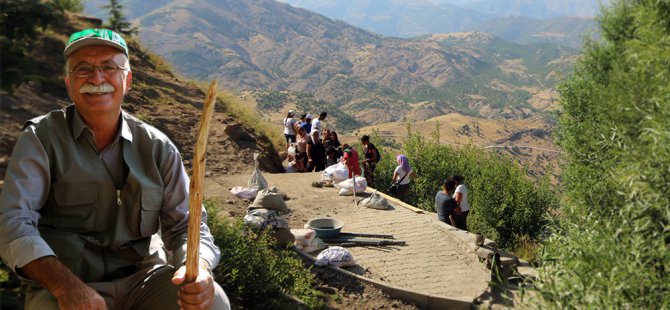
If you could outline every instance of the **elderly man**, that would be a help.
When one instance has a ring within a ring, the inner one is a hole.
[[[5,184],[0,197],[0,254],[5,263],[20,277],[26,294],[25,309],[180,309],[230,309],[229,302],[220,286],[214,282],[210,270],[219,263],[220,253],[205,223],[206,213],[200,226],[200,269],[195,282],[184,283],[188,210],[189,182],[178,150],[165,134],[122,111],[121,104],[131,85],[132,79],[126,42],[115,32],[105,29],[89,29],[72,34],[64,50],[66,75],[65,82],[68,93],[74,104],[28,121],[15,146],[6,174]]]

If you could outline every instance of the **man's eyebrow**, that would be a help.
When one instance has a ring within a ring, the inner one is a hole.
[[[73,66],[75,68],[79,66],[86,65],[93,65],[88,62],[84,60],[81,61]],[[107,59],[109,60],[102,61],[101,64],[106,65],[108,64],[117,65],[112,59]]]

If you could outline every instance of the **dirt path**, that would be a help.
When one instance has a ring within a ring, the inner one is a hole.
[[[267,174],[263,175],[271,186],[275,186],[288,195],[287,205],[293,211],[286,217],[291,228],[300,228],[312,218],[323,217],[335,217],[345,222],[343,232],[391,234],[397,239],[406,241],[408,245],[379,248],[357,247],[349,248],[360,267],[358,273],[366,277],[391,286],[407,289],[424,294],[428,294],[470,303],[487,290],[491,272],[471,253],[466,253],[467,248],[460,239],[453,237],[450,230],[454,228],[438,221],[434,214],[419,214],[395,204],[390,210],[381,211],[354,205],[353,197],[338,196],[338,190],[331,188],[315,188],[310,185],[321,178],[319,173],[291,174]],[[244,174],[223,176],[207,179],[205,183],[205,197],[217,197],[229,203],[224,206],[232,216],[241,216],[245,214],[248,203],[236,198],[228,190],[234,186],[245,186],[252,172]],[[357,197],[359,201],[365,197]]]

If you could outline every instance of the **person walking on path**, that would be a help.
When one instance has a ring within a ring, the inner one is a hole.
[[[284,127],[284,136],[285,134],[287,144],[286,149],[287,149],[287,151],[291,144],[296,142],[296,134],[295,127],[294,112],[293,110],[289,110],[286,117],[283,121]]]
[[[364,148],[364,156],[365,158],[362,162],[364,170],[364,174],[368,185],[369,186],[374,188],[374,174],[375,168],[380,159],[380,155],[378,150],[375,145],[370,142],[370,138],[368,135],[364,135],[361,139],[361,142]]]
[[[397,160],[398,165],[393,172],[392,183],[398,183],[398,188],[396,193],[396,197],[402,201],[406,202],[406,198],[408,193],[410,189],[410,178],[416,178],[417,176],[411,167],[408,158],[404,155],[398,155]]]
[[[468,231],[467,224],[467,218],[469,213],[470,207],[467,197],[467,189],[463,183],[465,179],[459,175],[454,175],[453,178],[457,184],[454,195],[454,199],[455,199],[460,210],[460,215],[457,211],[456,218],[456,223],[458,228],[464,230]]]
[[[455,212],[457,205],[456,201],[451,195],[455,189],[457,182],[450,177],[445,179],[442,190],[438,192],[435,197],[435,209],[437,214],[438,220],[446,223],[452,226],[456,227]]]
[[[73,104],[28,121],[16,143],[7,169],[4,187],[0,195],[0,255],[7,266],[19,276],[25,295],[25,309],[208,309],[230,309],[230,304],[224,291],[213,279],[211,271],[220,261],[220,253],[206,224],[207,215],[203,208],[200,230],[200,268],[195,282],[185,283],[185,266],[187,230],[189,218],[189,180],[177,148],[164,133],[121,110],[122,100],[131,87],[132,77],[126,41],[118,34],[109,29],[87,29],[71,35],[65,49],[65,86]]]

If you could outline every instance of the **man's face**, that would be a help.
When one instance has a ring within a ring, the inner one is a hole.
[[[86,119],[98,113],[120,113],[121,105],[125,93],[129,90],[133,76],[129,70],[103,70],[102,68],[128,67],[125,54],[117,49],[109,46],[99,45],[94,45],[81,48],[70,55],[66,62],[66,85],[68,93],[80,114]],[[83,76],[78,69],[94,67],[90,76]]]

